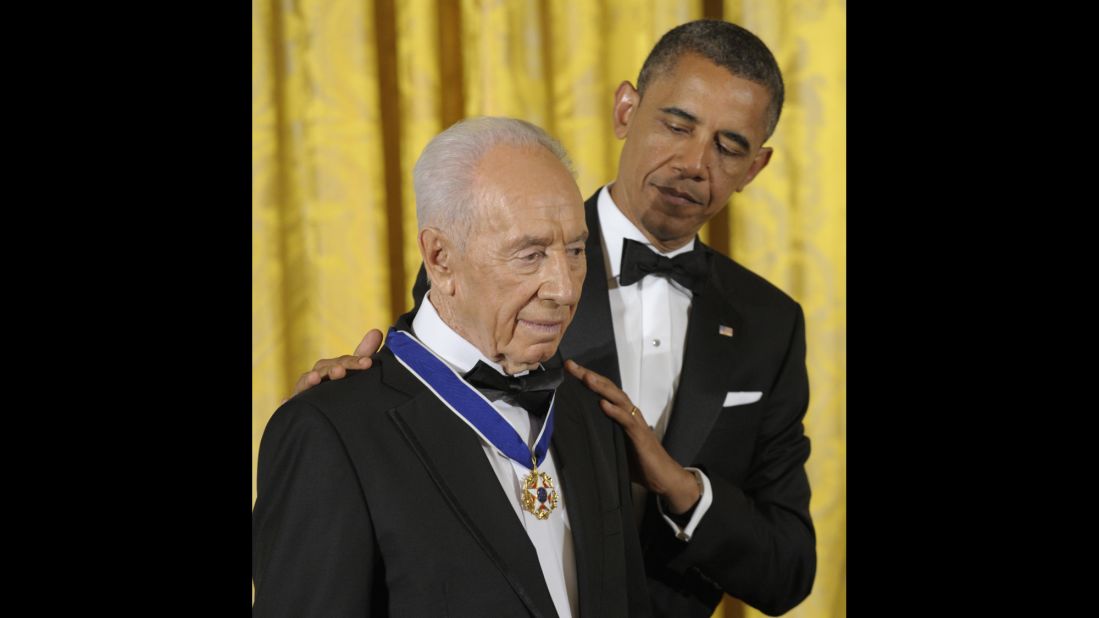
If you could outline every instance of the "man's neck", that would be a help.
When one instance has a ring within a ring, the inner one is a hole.
[[[456,334],[475,348],[484,358],[492,361],[496,364],[508,375],[515,375],[538,368],[539,364],[530,365],[509,362],[503,355],[494,355],[489,352],[472,337],[469,330],[464,328],[462,320],[458,319],[453,307],[445,297],[438,299],[433,299],[429,291],[425,299],[433,308],[441,321]]]
[[[618,209],[645,237],[656,249],[663,253],[668,253],[684,246],[693,240],[697,232],[683,238],[669,239],[661,239],[655,236],[644,226],[643,222],[636,218],[633,213],[633,209],[629,207],[629,201],[624,190],[619,188],[622,184],[616,181],[608,188],[613,202]]]

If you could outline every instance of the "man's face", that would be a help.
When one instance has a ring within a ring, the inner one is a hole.
[[[502,364],[509,374],[533,368],[556,353],[558,345],[576,310],[586,270],[584,247],[587,234],[582,196],[569,172],[555,156],[543,148],[518,148],[500,145],[489,152],[479,163],[475,186],[482,196],[462,255],[458,256],[454,273],[454,305],[460,333],[488,357]]]
[[[652,78],[643,97],[627,82],[618,88],[614,110],[616,135],[625,141],[620,160],[618,177],[612,188],[612,196],[624,213],[662,249],[676,248],[690,241],[706,221],[724,207],[733,191],[741,191],[768,162],[772,149],[761,147],[765,137],[767,109],[771,96],[764,86],[732,75],[729,71],[700,56],[688,53],[681,56],[675,66]]]

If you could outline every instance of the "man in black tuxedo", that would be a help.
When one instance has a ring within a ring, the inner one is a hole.
[[[624,435],[598,408],[598,397],[561,369],[557,347],[574,314],[584,278],[587,231],[581,198],[561,147],[534,125],[513,119],[483,118],[459,123],[436,137],[425,149],[414,170],[420,249],[432,288],[416,314],[402,316],[373,360],[376,369],[300,393],[278,409],[267,425],[260,447],[253,525],[254,616],[629,616],[649,614],[649,602],[631,506]]]
[[[625,81],[616,89],[613,116],[616,135],[625,141],[616,180],[587,200],[587,275],[578,312],[560,347],[563,356],[577,362],[568,368],[605,399],[604,411],[622,425],[630,439],[645,566],[655,611],[664,616],[709,616],[725,592],[773,616],[788,611],[809,595],[816,570],[815,534],[809,512],[810,491],[804,465],[811,449],[802,424],[808,403],[804,322],[801,307],[778,288],[697,240],[698,230],[768,164],[773,150],[763,145],[777,124],[783,101],[783,81],[776,61],[763,43],[747,30],[725,22],[700,20],[671,29],[652,50],[639,75],[637,88]],[[322,360],[299,380],[295,390],[371,365],[364,356],[379,345],[380,333],[371,330],[353,356]],[[413,292],[418,300],[427,286],[422,276]]]

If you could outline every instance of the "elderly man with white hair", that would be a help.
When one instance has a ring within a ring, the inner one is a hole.
[[[623,433],[599,408],[598,397],[562,370],[557,348],[576,310],[585,275],[587,230],[583,202],[562,148],[536,126],[514,119],[480,118],[457,123],[428,143],[414,170],[420,250],[432,288],[415,316],[403,316],[390,330],[385,347],[374,357],[374,370],[319,385],[287,401],[270,419],[261,443],[253,524],[254,616],[446,615],[475,616],[632,616],[648,614],[648,597],[633,516]]]

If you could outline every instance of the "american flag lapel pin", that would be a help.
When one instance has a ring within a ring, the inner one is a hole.
[[[734,333],[734,329],[732,327],[724,325],[719,325],[719,334],[723,336],[733,337]]]

